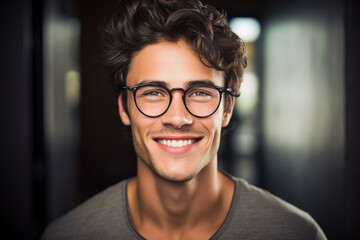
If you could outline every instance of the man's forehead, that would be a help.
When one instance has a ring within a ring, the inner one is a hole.
[[[224,85],[224,73],[208,66],[207,66],[191,48],[186,42],[167,42],[165,41],[149,45],[144,48],[134,56],[129,67],[127,82],[127,84],[136,85],[143,83],[157,81],[162,81],[167,87],[185,87],[192,82],[201,81],[216,85]]]

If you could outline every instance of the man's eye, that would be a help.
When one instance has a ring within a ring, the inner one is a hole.
[[[203,91],[194,91],[190,93],[189,96],[190,97],[206,97],[211,95],[207,92]]]
[[[152,91],[148,91],[143,93],[144,96],[159,97],[164,96],[164,94],[159,91],[153,90]]]

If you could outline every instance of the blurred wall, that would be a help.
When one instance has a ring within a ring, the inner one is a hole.
[[[346,114],[346,142],[345,146],[346,152],[345,171],[346,187],[346,206],[347,226],[346,231],[348,235],[348,239],[360,239],[360,233],[358,229],[360,225],[360,160],[360,152],[359,148],[360,144],[360,113],[359,109],[360,95],[360,70],[358,61],[360,50],[359,41],[360,43],[360,16],[359,12],[360,8],[360,2],[356,0],[347,0],[345,6],[345,18],[346,22],[345,26],[346,32],[346,48],[345,53],[346,83],[346,105],[345,110]]]
[[[32,13],[31,5],[26,1],[2,1],[0,4],[0,24],[1,28],[0,49],[0,189],[1,193],[0,200],[0,235],[6,239],[25,239],[32,236],[35,225],[33,215],[34,198],[33,185],[34,127],[33,89],[32,80],[33,73],[32,68],[32,46],[33,42]]]
[[[46,167],[47,171],[46,180],[46,190],[47,206],[46,217],[48,221],[54,219],[70,209],[78,203],[77,198],[77,190],[78,184],[77,173],[79,130],[80,77],[79,66],[79,51],[80,33],[81,29],[80,24],[74,17],[74,3],[71,1],[65,1],[47,0],[43,6],[44,10],[43,21],[43,80],[44,98],[43,102],[44,134],[44,146],[46,158]]]
[[[117,0],[105,1],[95,1],[77,0],[77,15],[81,25],[80,53],[82,82],[81,87],[81,131],[78,167],[79,171],[79,200],[82,201],[122,179],[136,175],[136,159],[132,144],[130,129],[122,124],[117,109],[117,97],[112,88],[102,61],[102,45],[101,34],[102,30],[111,17],[116,7]]]
[[[263,53],[263,134],[264,157],[263,161],[264,187],[284,199],[309,212],[321,226],[327,236],[331,239],[346,239],[346,219],[345,208],[346,204],[345,177],[345,57],[345,29],[344,4],[341,0],[321,1],[286,1],[276,0],[269,1],[266,7],[264,18]]]

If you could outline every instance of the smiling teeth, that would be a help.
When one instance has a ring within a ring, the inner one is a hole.
[[[178,140],[180,141],[172,140],[158,140],[158,142],[164,145],[172,147],[183,147],[189,145],[193,143],[195,143],[195,139],[191,139],[189,140]]]

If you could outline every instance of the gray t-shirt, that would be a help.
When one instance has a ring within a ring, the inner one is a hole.
[[[277,240],[282,239],[313,240],[327,239],[320,228],[310,215],[288,203],[276,197],[268,192],[249,184],[245,180],[237,178],[233,178],[235,185],[235,190],[231,206],[225,221],[211,239],[245,239],[249,240],[258,239]],[[136,230],[131,221],[128,210],[126,189],[129,179],[120,182],[99,193],[48,226],[41,239],[46,240],[66,239],[67,240],[89,240],[122,239],[126,240],[133,239],[144,239]]]

